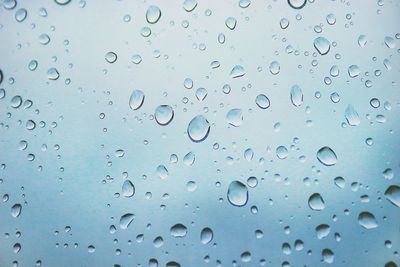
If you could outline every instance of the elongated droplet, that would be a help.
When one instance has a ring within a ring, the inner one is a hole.
[[[129,101],[129,105],[131,109],[135,110],[139,109],[142,105],[144,101],[145,97],[144,93],[140,90],[134,90],[131,95]]]
[[[122,195],[126,197],[132,197],[135,193],[135,188],[133,183],[129,180],[125,180],[124,184],[123,182],[122,191]]]
[[[345,117],[349,125],[354,126],[355,126],[359,125],[361,121],[359,116],[353,105],[348,105],[345,111]]]
[[[308,200],[308,204],[311,209],[317,211],[323,210],[325,207],[325,203],[323,199],[319,193],[315,193],[311,195]]]
[[[332,166],[336,164],[337,162],[337,157],[335,153],[330,147],[326,146],[321,148],[320,148],[317,153],[317,158],[320,162],[326,166]]]
[[[121,216],[120,221],[120,223],[119,224],[121,229],[127,229],[133,220],[134,218],[134,214],[128,213]]]
[[[232,205],[240,207],[246,205],[248,200],[248,190],[246,185],[239,181],[234,181],[230,183],[227,193],[227,196],[228,200]]]
[[[147,9],[146,14],[146,19],[148,23],[153,24],[157,23],[161,16],[161,11],[159,7],[155,6],[151,6]]]
[[[210,131],[210,124],[207,119],[203,116],[199,115],[195,117],[189,122],[187,129],[187,132],[190,139],[194,142],[201,142],[205,140],[207,138]]]
[[[358,217],[358,221],[361,226],[366,229],[372,229],[378,227],[378,225],[375,217],[372,213],[364,211],[365,212],[361,212]]]
[[[270,102],[269,98],[265,95],[264,94],[260,94],[256,97],[255,101],[258,107],[262,109],[266,109],[270,106]]]
[[[21,213],[22,209],[22,208],[21,204],[14,204],[11,209],[11,215],[15,218],[19,217]]]
[[[171,236],[175,237],[176,238],[181,238],[186,236],[187,232],[187,227],[185,225],[181,224],[176,224],[170,228],[170,232]]]
[[[207,228],[203,228],[200,235],[200,239],[202,244],[207,244],[211,242],[213,238],[213,232],[211,228],[205,227]]]
[[[303,102],[303,94],[301,89],[298,85],[294,85],[291,90],[290,95],[292,104],[297,107],[301,105]]]
[[[322,37],[319,37],[314,40],[314,46],[319,53],[319,54],[324,55],[328,53],[330,49],[330,43],[326,38]]]
[[[358,38],[358,45],[362,48],[366,45],[367,41],[367,37],[364,35],[360,35]]]
[[[164,126],[168,125],[172,120],[174,116],[174,112],[171,106],[167,105],[161,105],[157,107],[155,111],[155,119],[158,124]]]

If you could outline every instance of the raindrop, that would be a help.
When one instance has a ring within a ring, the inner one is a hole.
[[[240,257],[241,257],[241,261],[244,262],[250,262],[251,260],[251,253],[247,251],[245,252],[243,252]]]
[[[319,37],[314,40],[314,46],[319,53],[319,54],[324,55],[328,53],[330,49],[330,43],[326,38],[322,37]]]
[[[205,140],[207,138],[210,131],[210,124],[207,119],[203,116],[199,115],[195,117],[189,122],[187,129],[187,132],[190,139],[194,142],[201,142]]]
[[[59,77],[59,73],[57,69],[55,68],[50,68],[49,70],[48,68],[47,74],[47,78],[50,80],[57,80]]]
[[[185,225],[181,224],[176,224],[170,228],[170,232],[171,236],[175,237],[176,238],[181,238],[186,236],[187,232],[187,227]]]
[[[318,211],[325,209],[325,203],[323,199],[319,193],[314,193],[309,197],[308,202],[309,207],[313,210]]]
[[[193,165],[193,164],[195,161],[195,154],[192,152],[187,153],[184,157],[183,160],[183,161],[185,165],[189,166]]]
[[[286,18],[282,18],[280,21],[280,26],[282,29],[286,29],[289,25],[290,24],[288,19]]]
[[[60,5],[65,5],[69,3],[70,2],[72,1],[70,0],[55,0],[56,3]]]
[[[242,124],[243,120],[242,110],[240,109],[232,109],[227,113],[226,118],[227,122],[231,125],[235,127],[239,127]]]
[[[36,123],[32,120],[28,120],[26,123],[26,129],[31,130],[35,129],[36,125]]]
[[[335,180],[334,181],[335,185],[341,189],[343,189],[345,186],[345,179],[342,177],[337,177],[333,179]]]
[[[129,101],[129,105],[131,109],[135,110],[139,109],[142,105],[144,101],[145,96],[143,92],[140,90],[134,90],[131,95]]]
[[[195,94],[197,99],[201,102],[202,101],[206,98],[207,94],[208,94],[206,89],[204,88],[199,88],[197,89]]]
[[[132,197],[135,193],[135,188],[133,183],[129,180],[125,180],[122,187],[122,195],[125,197]]]
[[[38,62],[35,60],[31,60],[28,65],[28,69],[31,71],[37,70],[36,69],[38,66]]]
[[[164,126],[168,125],[172,120],[174,116],[174,112],[171,106],[167,105],[161,105],[157,107],[155,111],[155,119],[158,124]]]
[[[236,19],[232,17],[228,17],[225,21],[225,25],[229,28],[227,29],[233,30],[235,29],[237,22],[237,20]]]
[[[114,63],[117,59],[117,57],[116,53],[112,52],[107,52],[105,56],[105,60],[109,63]]]
[[[384,42],[388,48],[395,48],[396,44],[395,45],[395,40],[391,37],[387,36],[384,38]]]
[[[317,158],[320,162],[326,166],[332,166],[336,164],[337,162],[337,157],[335,153],[330,147],[326,146],[321,148],[320,148],[317,153]]]
[[[164,242],[162,237],[160,236],[156,237],[153,241],[153,245],[157,248],[161,247],[162,246]]]
[[[153,24],[157,23],[161,16],[161,11],[159,7],[155,6],[151,6],[147,9],[146,14],[146,19],[148,23]]]
[[[324,249],[322,252],[323,261],[330,264],[334,262],[334,253],[329,249]]]
[[[288,4],[291,5],[289,6],[295,9],[299,9],[303,8],[306,4],[307,0],[288,0]]]
[[[202,244],[208,244],[212,241],[213,237],[213,233],[212,229],[211,229],[207,227],[205,228],[203,228],[200,235],[200,240]]]
[[[133,220],[135,216],[133,215],[135,214],[128,213],[121,216],[120,220],[119,225],[121,229],[127,229]]]
[[[274,61],[270,63],[269,69],[271,73],[271,74],[275,75],[279,74],[280,70],[280,66],[279,62],[275,61]]]
[[[19,108],[22,104],[22,97],[18,95],[17,95],[13,97],[10,102],[11,102],[11,107],[15,108]]]
[[[168,178],[169,174],[168,170],[167,169],[164,165],[159,165],[156,170],[157,174],[161,179],[165,179]]]
[[[14,204],[11,208],[11,215],[15,218],[19,217],[21,213],[22,209],[22,208],[21,204]]]
[[[188,12],[189,12],[193,11],[196,7],[198,3],[197,4],[197,0],[185,0],[183,3],[183,8]]]
[[[385,192],[385,195],[386,197],[391,203],[400,208],[400,187],[396,185],[390,185]]]
[[[328,236],[330,232],[330,226],[326,224],[321,224],[317,226],[315,230],[317,234],[317,238],[320,239],[324,238]]]
[[[378,227],[378,225],[374,215],[372,213],[364,211],[359,214],[358,219],[359,224],[366,229],[372,229]]]
[[[131,61],[135,64],[140,64],[142,61],[142,59],[140,55],[136,54],[135,54],[131,57]]]
[[[348,73],[351,78],[357,77],[359,75],[361,71],[357,65],[352,65],[348,67]]]
[[[358,44],[362,49],[367,43],[367,37],[364,35],[360,35],[358,38]]]
[[[360,118],[357,112],[352,105],[348,105],[345,111],[345,117],[349,125],[354,126],[356,126],[360,124]]]
[[[303,94],[301,89],[298,85],[294,85],[291,90],[290,95],[292,104],[297,107],[301,105],[303,102]]]
[[[246,185],[239,181],[234,181],[230,183],[227,193],[227,196],[228,200],[232,205],[240,207],[246,205],[246,204],[248,200],[248,190],[246,186]]]
[[[284,146],[278,146],[276,149],[276,154],[279,159],[283,159],[287,158],[287,157],[289,153],[288,154],[288,149]]]
[[[231,71],[230,73],[230,77],[232,78],[236,78],[244,76],[246,73],[244,67],[240,65],[236,65]]]
[[[15,14],[15,18],[17,22],[22,22],[26,19],[27,15],[27,10],[23,8],[22,8],[18,10],[17,10]]]

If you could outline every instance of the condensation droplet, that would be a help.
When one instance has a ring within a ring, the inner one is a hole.
[[[246,185],[239,181],[234,181],[230,183],[227,193],[227,196],[228,200],[232,205],[240,207],[246,205],[248,200],[248,190],[246,186]]]

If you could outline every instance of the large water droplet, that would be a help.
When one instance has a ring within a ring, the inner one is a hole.
[[[203,116],[199,115],[195,117],[189,122],[187,129],[187,132],[190,139],[195,142],[199,142],[203,141],[207,138],[210,131],[210,124],[207,119]]]
[[[319,54],[324,55],[328,53],[330,49],[330,43],[326,38],[322,37],[317,37],[314,41],[314,46],[319,53]]]
[[[135,216],[136,215],[129,213],[125,213],[127,214],[122,215],[120,219],[119,225],[121,229],[127,229],[133,220]]]
[[[334,253],[329,249],[324,249],[322,252],[323,261],[330,264],[334,262]]]
[[[14,204],[11,208],[11,215],[15,218],[19,217],[21,213],[22,209],[22,208],[21,204]]]
[[[15,19],[19,22],[21,22],[25,20],[27,16],[27,10],[23,8],[22,8],[18,10],[17,10],[15,14]]]
[[[367,41],[367,37],[364,35],[360,35],[358,38],[358,45],[362,48],[366,45]]]
[[[142,105],[144,101],[145,96],[143,92],[140,90],[134,90],[131,95],[129,101],[129,105],[131,109],[135,110],[139,109]]]
[[[233,205],[238,207],[246,205],[246,204],[248,200],[248,190],[246,185],[239,181],[234,181],[230,183],[227,193],[227,197],[229,202]]]
[[[10,102],[11,107],[16,108],[20,107],[21,106],[23,101],[22,102],[22,97],[18,95],[17,95],[13,97]]]
[[[303,8],[306,4],[307,0],[288,0],[288,4],[293,8],[295,9],[299,9]]]
[[[164,126],[168,125],[172,120],[174,116],[174,112],[171,106],[167,105],[161,105],[157,107],[155,111],[155,119],[158,124]]]
[[[315,230],[317,234],[317,238],[320,239],[324,238],[329,235],[330,231],[330,226],[326,224],[321,224],[317,226]]]
[[[205,227],[207,228],[203,228],[200,235],[200,239],[202,244],[207,244],[211,242],[213,238],[213,232],[211,228]]]
[[[336,164],[337,162],[337,157],[335,153],[330,147],[326,146],[321,148],[320,148],[317,153],[317,158],[320,162],[326,166],[331,166]]]
[[[177,238],[181,238],[186,236],[187,232],[187,227],[185,225],[181,224],[176,224],[170,228],[170,233],[173,237]]]
[[[240,109],[232,109],[227,113],[226,118],[227,122],[231,125],[235,127],[239,127],[242,124],[243,120],[242,110]]]
[[[391,203],[400,208],[400,187],[396,185],[390,185],[385,192],[385,195],[386,197]]]
[[[193,11],[196,7],[198,3],[197,0],[185,0],[183,3],[183,8],[188,12],[189,12]]]
[[[323,199],[319,193],[315,193],[311,195],[308,200],[308,204],[311,209],[317,211],[323,210],[325,207],[325,203]]]
[[[161,11],[159,7],[155,6],[151,6],[147,9],[146,14],[146,19],[148,23],[153,24],[157,23],[161,16]]]
[[[348,105],[345,111],[345,117],[349,125],[354,126],[355,126],[359,125],[361,121],[359,116],[356,110],[355,110],[353,105]]]
[[[292,104],[297,107],[301,105],[303,102],[303,94],[301,88],[297,85],[293,85],[290,94]]]
[[[246,73],[244,67],[240,65],[235,65],[237,66],[234,66],[230,73],[231,78],[236,78],[244,76]]]
[[[122,195],[126,197],[132,197],[135,193],[135,188],[133,183],[129,180],[125,180],[122,187]]]
[[[364,211],[359,214],[358,219],[359,224],[366,229],[372,229],[378,227],[378,225],[374,215],[372,213]]]

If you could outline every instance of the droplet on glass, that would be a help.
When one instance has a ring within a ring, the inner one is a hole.
[[[232,109],[227,113],[226,118],[227,122],[231,125],[235,127],[239,127],[242,123],[243,121],[243,117],[242,110],[240,109]]]
[[[213,232],[211,228],[205,227],[207,228],[203,228],[200,235],[200,240],[202,244],[207,244],[211,242],[213,238]]]
[[[336,164],[337,162],[337,157],[335,153],[330,147],[326,146],[321,148],[320,148],[317,153],[317,158],[320,162],[326,166],[332,166]]]
[[[246,204],[248,200],[248,190],[246,186],[246,185],[239,181],[234,181],[230,183],[227,193],[227,196],[228,200],[232,205],[240,207],[246,205]]]
[[[303,94],[301,89],[298,85],[294,85],[291,90],[290,95],[292,104],[297,107],[301,105],[303,102]]]
[[[328,53],[330,49],[330,42],[324,37],[317,37],[314,41],[314,46],[319,53],[319,54],[324,55]]]
[[[207,138],[210,131],[210,124],[207,119],[203,116],[199,115],[195,117],[189,122],[187,129],[187,132],[190,139],[194,142],[201,142],[205,140]]]
[[[131,109],[135,110],[139,109],[142,105],[144,101],[145,96],[143,92],[140,90],[134,90],[131,95],[129,101],[129,105]]]
[[[146,12],[146,19],[148,23],[153,24],[157,23],[159,20],[161,16],[161,11],[159,7],[153,5],[148,8]]]
[[[155,111],[155,119],[158,124],[164,126],[168,125],[172,120],[174,116],[174,112],[171,106],[167,105],[161,105],[157,107]]]
[[[320,211],[324,209],[325,209],[325,203],[323,199],[319,193],[315,193],[311,195],[308,200],[308,204],[311,209],[316,211]]]
[[[378,227],[378,224],[375,217],[372,213],[364,211],[365,212],[361,212],[358,217],[358,221],[361,226],[366,229],[372,229]]]

